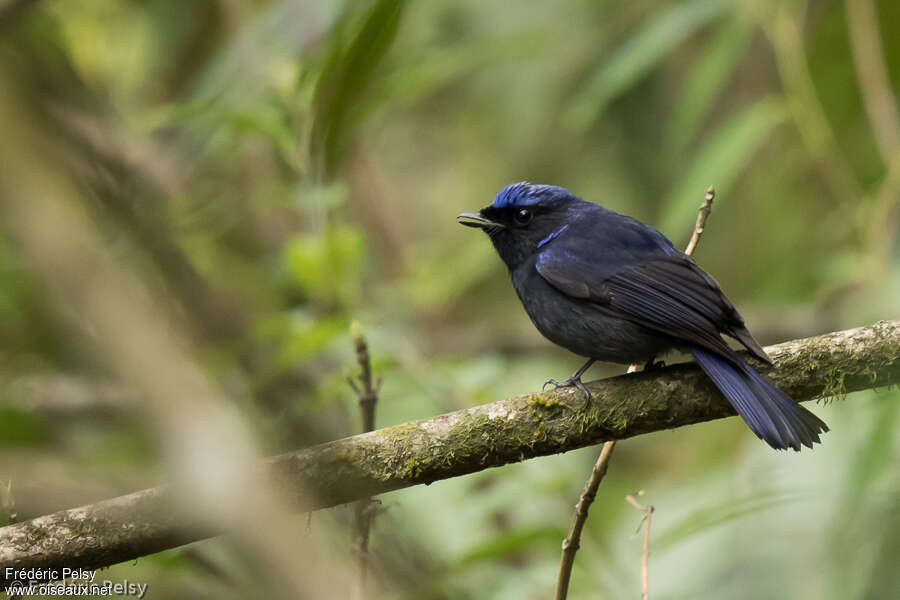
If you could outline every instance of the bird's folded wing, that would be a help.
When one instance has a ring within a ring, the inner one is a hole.
[[[536,261],[536,269],[543,278],[554,287],[570,297],[605,305],[611,299],[606,284],[607,279],[615,274],[617,267],[613,267],[610,263],[601,263],[584,259],[580,254],[566,251],[564,248],[556,251],[546,251],[539,254]]]
[[[733,356],[733,352],[719,334],[726,333],[735,337],[760,358],[767,360],[766,354],[745,328],[742,319],[711,276],[702,271],[688,256],[658,254],[649,256],[636,263],[615,267],[580,258],[577,253],[558,247],[552,252],[541,253],[536,262],[537,271],[549,283],[567,295],[594,303],[602,310],[619,318],[630,320],[679,340],[689,342],[727,356]]]

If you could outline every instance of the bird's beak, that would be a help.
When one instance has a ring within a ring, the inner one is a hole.
[[[466,226],[485,229],[494,228],[504,228],[503,224],[492,221],[486,218],[479,213],[460,213],[457,218],[459,223]]]

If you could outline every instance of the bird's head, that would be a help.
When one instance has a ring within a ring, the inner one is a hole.
[[[514,269],[531,256],[540,248],[562,234],[571,222],[579,205],[588,204],[564,188],[550,185],[540,185],[520,182],[505,186],[496,196],[492,204],[475,213],[461,213],[457,218],[462,225],[483,229],[491,239],[498,253],[510,269]]]

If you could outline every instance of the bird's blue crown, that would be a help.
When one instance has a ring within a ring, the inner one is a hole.
[[[495,197],[492,206],[498,209],[509,207],[529,206],[570,196],[572,195],[567,189],[557,186],[532,184],[524,181],[506,185]]]

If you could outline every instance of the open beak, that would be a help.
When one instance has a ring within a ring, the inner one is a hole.
[[[466,226],[484,229],[497,228],[504,228],[503,224],[492,221],[484,217],[479,213],[460,213],[457,218],[459,223]]]

